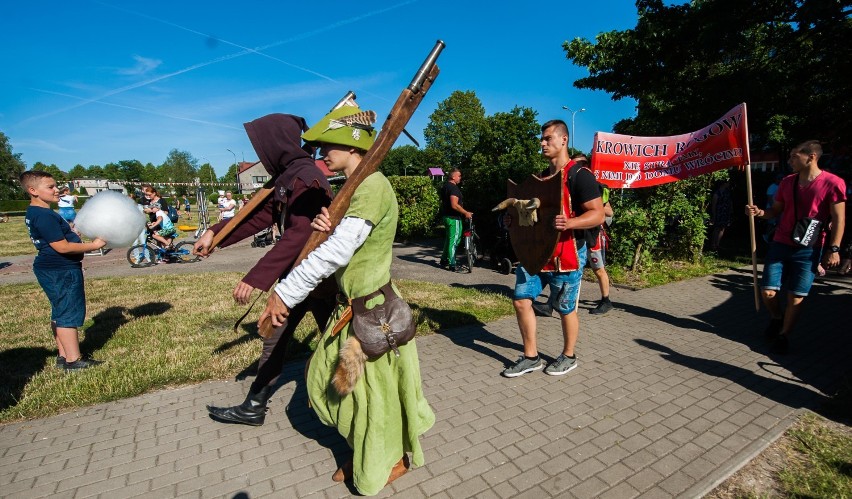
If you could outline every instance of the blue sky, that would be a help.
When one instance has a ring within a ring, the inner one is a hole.
[[[561,43],[579,36],[591,39],[599,32],[633,28],[637,20],[633,0],[548,3],[437,0],[288,2],[251,0],[242,2],[154,0],[143,2],[67,0],[6,3],[0,25],[0,68],[0,129],[29,167],[38,160],[66,171],[78,163],[86,166],[132,159],[161,165],[172,148],[190,152],[200,163],[209,162],[221,176],[235,160],[257,161],[241,124],[269,113],[282,112],[305,116],[310,124],[322,117],[349,89],[355,91],[360,107],[377,111],[380,124],[438,38],[447,44],[437,63],[442,72],[406,128],[421,142],[430,113],[455,90],[474,90],[489,114],[509,111],[517,105],[537,110],[540,123],[553,118],[572,119],[562,106],[586,110],[575,115],[575,147],[588,151],[595,131],[610,131],[615,121],[635,115],[635,101],[612,101],[608,93],[574,89],[572,82],[587,73],[566,60]],[[411,144],[403,135],[395,145]]]

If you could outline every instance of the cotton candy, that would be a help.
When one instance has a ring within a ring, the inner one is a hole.
[[[74,224],[81,234],[90,239],[99,238],[107,241],[107,247],[113,248],[130,246],[137,238],[145,227],[146,217],[133,200],[126,196],[114,191],[105,190],[98,193],[88,200],[78,212]]]

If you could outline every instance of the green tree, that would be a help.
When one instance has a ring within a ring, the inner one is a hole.
[[[426,149],[440,161],[439,166],[446,168],[457,167],[463,169],[468,167],[483,134],[487,133],[488,123],[486,119],[484,107],[473,91],[460,91],[456,90],[448,98],[438,104],[437,108],[430,116],[429,122],[423,133],[427,144]]]
[[[142,179],[144,175],[144,167],[140,161],[136,160],[122,160],[117,163],[117,165],[120,172],[119,174],[121,179],[129,181],[138,181]]]
[[[97,165],[90,165],[87,169],[86,176],[92,178],[104,178],[104,174],[102,166]]]
[[[424,153],[416,147],[412,145],[404,145],[390,150],[382,162],[379,169],[385,176],[400,175],[424,175],[428,166]]]
[[[125,178],[123,177],[121,169],[119,165],[115,163],[107,163],[103,168],[103,174],[106,179],[111,180],[125,180]]]
[[[7,136],[2,132],[0,132],[0,199],[26,199],[26,194],[19,184],[19,177],[22,172],[26,170],[26,165],[20,158],[22,153],[12,153],[13,149]]]
[[[231,183],[236,184],[237,180],[237,164],[232,164],[225,175],[219,179],[220,182],[227,183]]]
[[[759,0],[753,3],[734,0],[694,0],[684,5],[667,5],[661,0],[637,0],[639,21],[634,29],[600,33],[593,42],[579,37],[563,45],[567,58],[575,64],[588,68],[589,76],[575,81],[574,87],[608,91],[616,100],[627,97],[637,99],[637,116],[617,123],[614,128],[619,133],[650,135],[672,135],[697,130],[740,102],[748,103],[749,127],[755,147],[784,147],[801,140],[815,137],[828,143],[849,144],[852,139],[852,83],[846,75],[852,73],[852,51],[847,41],[852,35],[849,1],[789,0]]]
[[[466,206],[473,211],[484,214],[505,198],[508,179],[519,183],[532,174],[540,172],[548,166],[540,153],[540,125],[537,120],[537,114],[533,109],[516,107],[509,112],[499,112],[487,118],[487,126],[471,160],[471,167],[469,171],[463,171],[463,182]]]
[[[852,70],[852,53],[847,41],[852,33],[849,1],[787,0],[758,0],[750,3],[733,0],[696,0],[675,6],[659,0],[637,0],[638,20],[636,28],[597,34],[594,42],[580,38],[563,43],[567,59],[588,69],[589,76],[573,82],[576,88],[603,90],[612,94],[612,99],[632,98],[637,101],[637,116],[616,123],[613,129],[622,134],[653,136],[682,134],[699,129],[736,105],[746,101],[752,150],[772,149],[784,157],[786,148],[803,139],[817,138],[828,144],[827,150],[850,143],[852,127],[852,84],[844,75]],[[637,264],[640,256],[661,253],[698,257],[704,238],[703,225],[712,181],[716,174],[640,190],[622,198],[624,219],[617,213],[612,236],[633,242],[632,259]]]
[[[86,177],[87,173],[87,169],[80,164],[76,164],[68,173],[69,179],[80,179]]]
[[[63,172],[54,164],[47,165],[38,161],[33,164],[32,170],[43,171],[49,173],[57,181],[58,185],[67,181],[67,175]]]
[[[166,160],[159,168],[160,177],[162,181],[180,183],[191,183],[197,175],[197,165],[198,161],[188,151],[180,151],[172,148]],[[185,192],[187,186],[177,186],[174,190],[179,194]]]
[[[160,176],[158,170],[156,166],[149,162],[144,166],[141,181],[151,183],[156,182],[161,182],[163,181]]]

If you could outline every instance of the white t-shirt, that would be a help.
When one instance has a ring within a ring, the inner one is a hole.
[[[75,201],[75,196],[68,194],[69,195],[60,196],[58,203],[58,208],[73,208]]]
[[[233,218],[235,215],[236,203],[233,199],[229,200],[226,198],[223,202],[222,206],[224,209],[221,216],[225,219],[229,218]]]

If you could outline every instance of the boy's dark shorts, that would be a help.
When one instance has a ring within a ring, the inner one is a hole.
[[[85,293],[82,268],[58,269],[34,269],[34,274],[46,294],[51,305],[51,320],[57,327],[70,328],[80,328],[84,322],[86,311]]]

